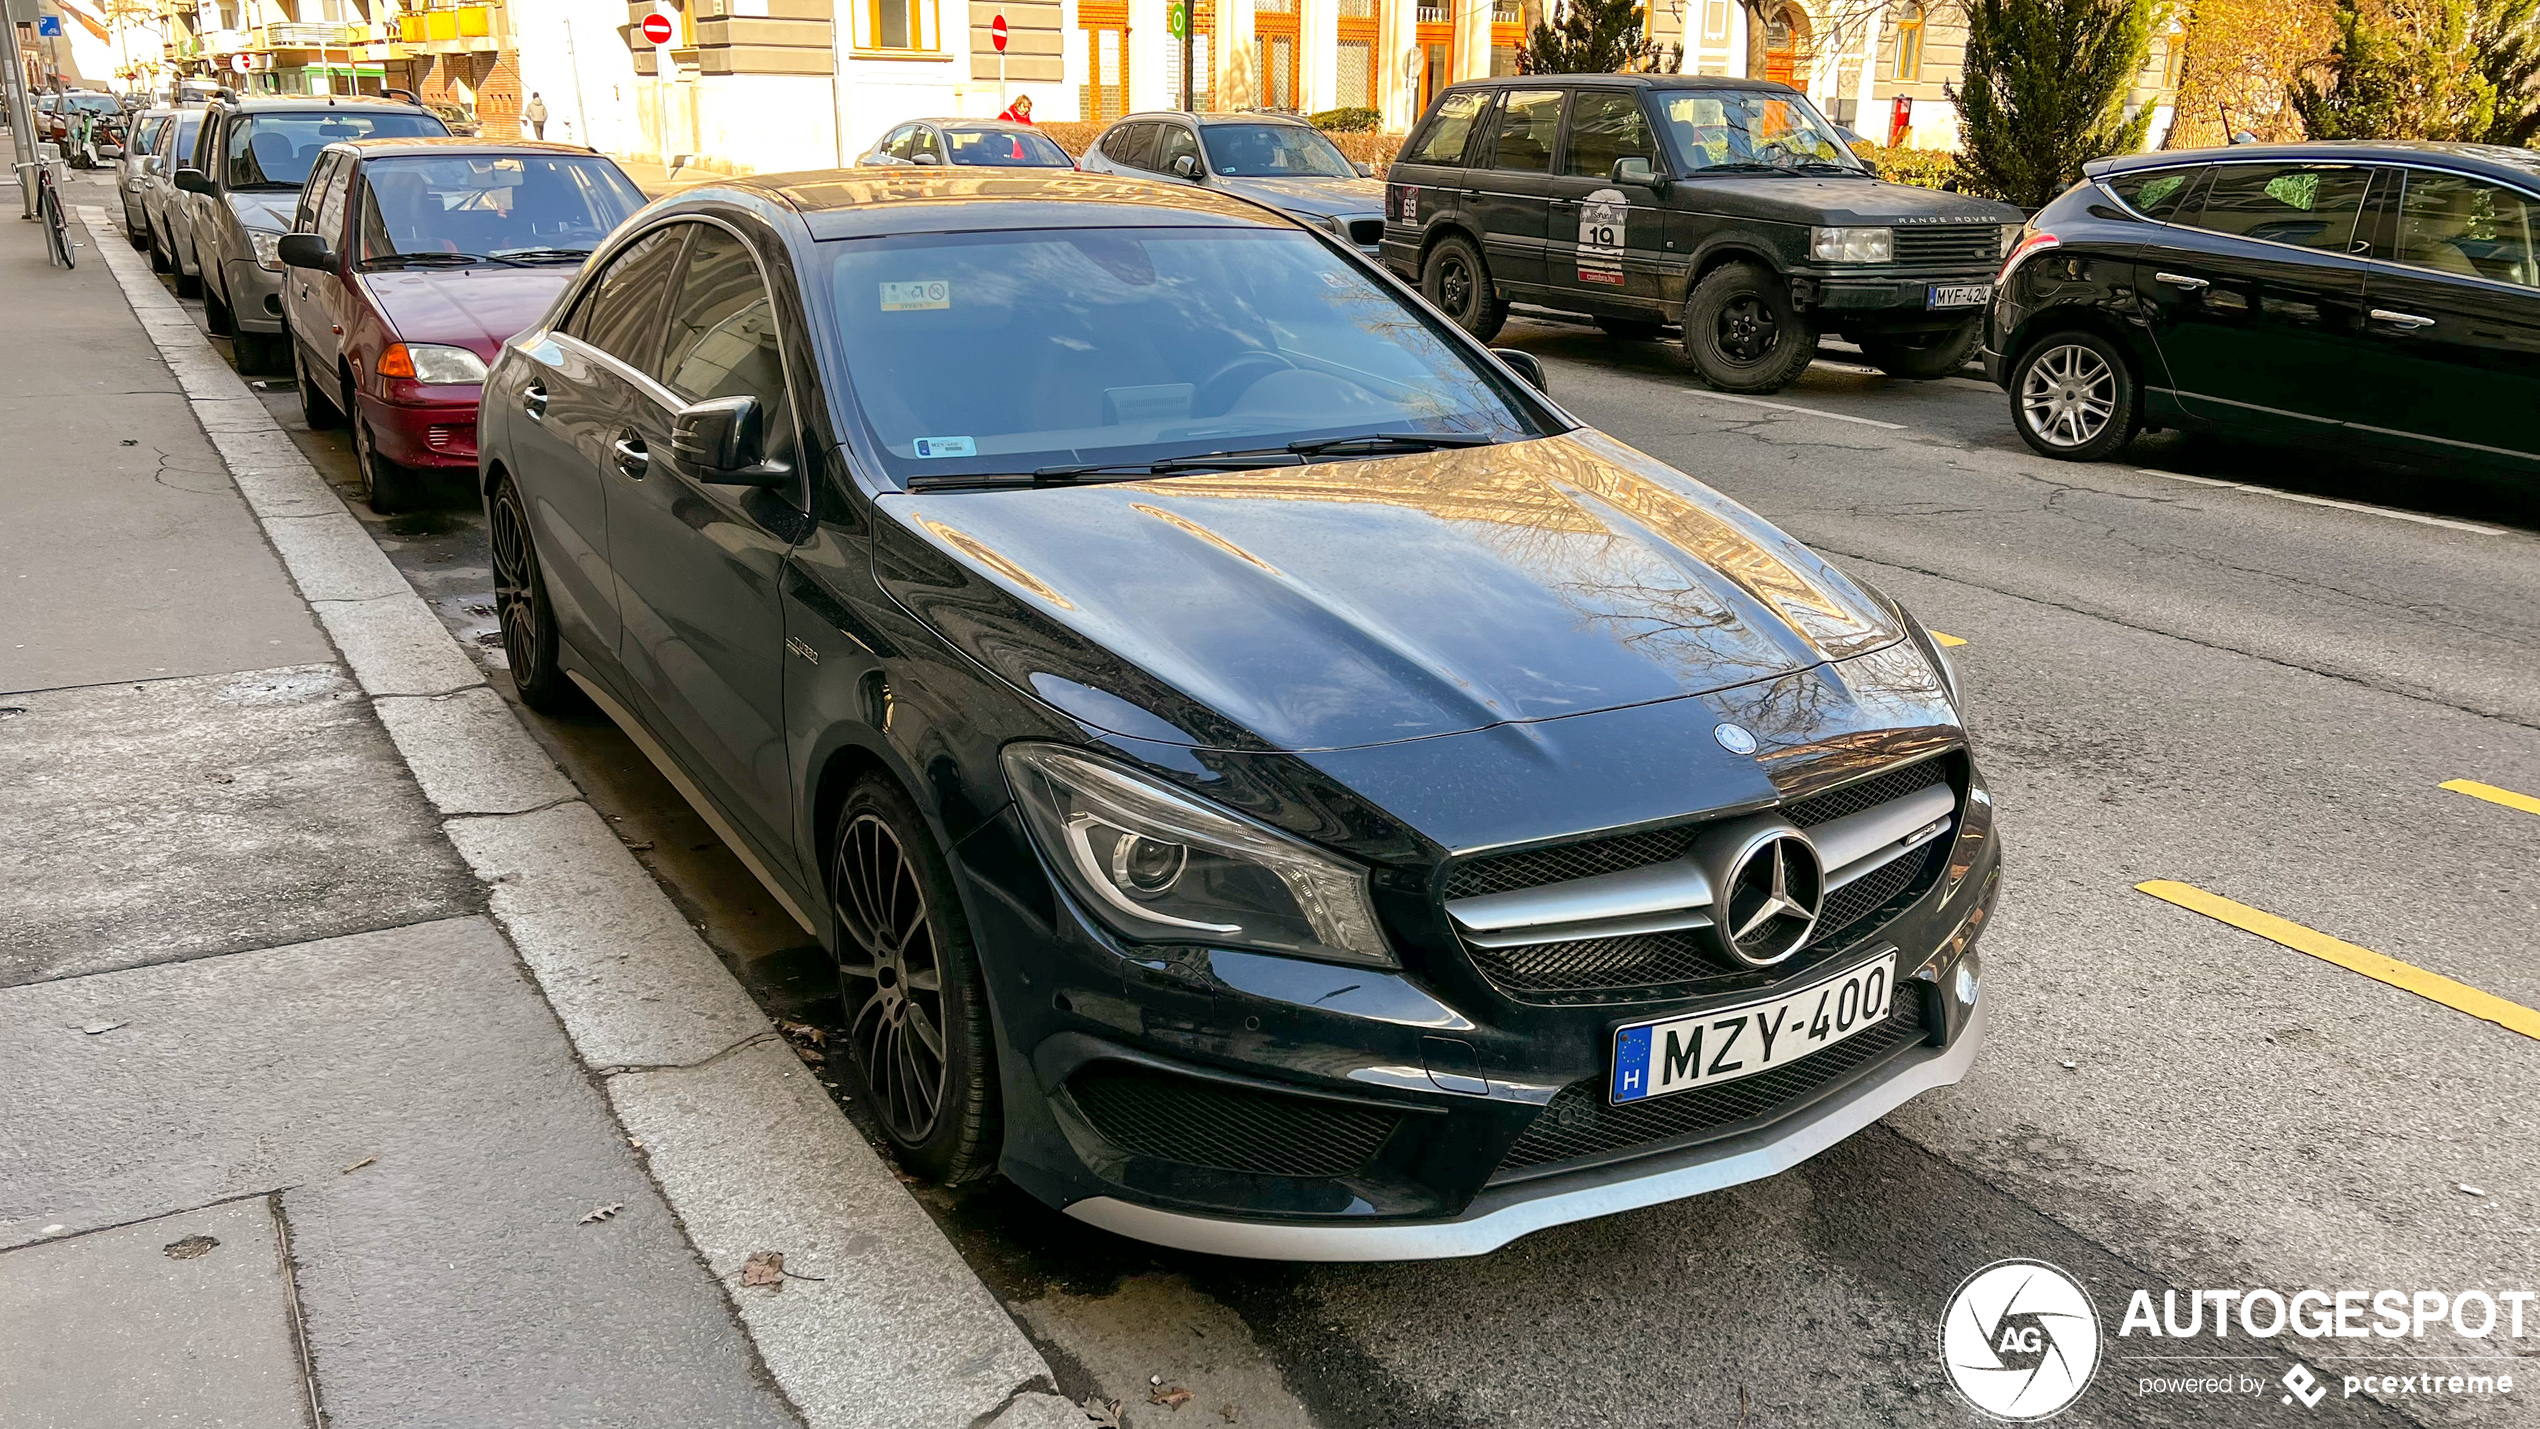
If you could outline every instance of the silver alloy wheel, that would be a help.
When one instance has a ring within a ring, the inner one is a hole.
[[[932,1134],[945,1099],[947,1072],[943,978],[924,881],[892,827],[870,812],[857,815],[839,838],[832,882],[837,910],[848,946],[840,948],[850,1047],[874,1100],[874,1109],[897,1141],[914,1146]]]
[[[2029,364],[2020,391],[2021,410],[2033,431],[2048,444],[2063,448],[2081,448],[2101,435],[2117,412],[2117,373],[2098,352],[2082,344],[2069,343],[2049,349]]]

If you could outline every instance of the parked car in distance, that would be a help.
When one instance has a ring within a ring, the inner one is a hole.
[[[2009,393],[2014,427],[2035,450],[2062,459],[2112,457],[2142,428],[2186,427],[2540,473],[2540,432],[2528,418],[2540,403],[2540,154],[2465,143],[2312,143],[2128,155],[2086,165],[2084,179],[2037,214],[2006,264],[1989,317],[1985,368]]]
[[[53,101],[54,141],[63,146],[64,157],[76,168],[94,167],[89,158],[90,148],[77,144],[74,126],[82,118],[88,122],[94,153],[99,160],[121,158],[124,152],[127,121],[123,104],[116,95],[97,91],[71,90],[49,96]]]
[[[174,186],[174,173],[188,162],[196,147],[204,113],[202,106],[177,107],[170,122],[161,128],[151,152],[152,162],[136,185],[154,271],[172,274],[179,296],[192,297],[201,294],[199,274],[188,267],[182,254],[191,250],[189,216],[184,198]]]
[[[1070,168],[1075,163],[1057,143],[1027,124],[994,120],[934,119],[910,121],[892,129],[855,161],[859,166],[898,167],[952,166],[967,167]]]
[[[1705,485],[1574,421],[1484,348],[1324,231],[1230,194],[1095,177],[856,171],[721,182],[661,199],[611,236],[546,315],[503,347],[484,383],[481,472],[504,649],[522,700],[541,711],[595,703],[643,747],[783,906],[837,957],[845,1024],[829,1054],[911,1174],[951,1182],[997,1172],[1088,1225],[1195,1251],[1282,1259],[1381,1260],[1479,1254],[1536,1229],[1766,1177],[1966,1072],[1988,1017],[1975,944],[1997,895],[1999,835],[1946,657],[1907,611]]]
[[[1728,392],[1761,393],[1787,386],[1813,359],[1820,334],[1840,333],[1888,375],[1926,380],[1956,373],[1975,348],[1998,259],[2023,215],[2006,205],[1884,181],[1857,159],[1803,94],[1771,81],[1672,75],[1514,77],[1457,84],[1442,92],[1390,168],[1383,260],[1469,331],[1486,339],[1499,330],[1511,299],[1588,316],[1617,338],[1645,339],[1680,321],[1684,348],[1707,384]]]
[[[448,133],[455,137],[480,137],[482,125],[473,110],[446,101],[424,101],[422,107],[442,121]]]
[[[142,198],[143,185],[156,162],[156,145],[162,131],[175,117],[173,108],[144,109],[133,118],[125,151],[118,165],[117,185],[123,225],[128,239],[137,250],[151,247],[151,236]]]
[[[199,275],[209,330],[232,337],[235,358],[244,372],[278,369],[286,360],[278,243],[288,229],[317,154],[334,141],[370,136],[415,137],[446,135],[441,121],[412,102],[357,96],[269,96],[215,99],[207,106],[192,160],[172,176],[186,208],[185,265]]]
[[[367,502],[378,512],[396,511],[416,502],[428,474],[476,470],[478,405],[486,368],[507,338],[538,319],[602,239],[644,204],[639,190],[611,159],[563,144],[416,138],[359,140],[328,145],[317,157],[278,252],[283,264],[282,303],[291,362],[306,419],[314,429],[350,423]]]
[[[1370,166],[1350,162],[1322,132],[1300,119],[1258,111],[1192,114],[1175,111],[1129,115],[1106,129],[1078,160],[1084,170],[1210,187],[1278,209],[1342,237],[1373,259],[1384,228],[1384,186],[1370,178]]]

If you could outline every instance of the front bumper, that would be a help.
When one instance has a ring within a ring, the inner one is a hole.
[[[404,400],[385,399],[366,392],[358,397],[379,454],[400,465],[414,469],[459,468],[474,471],[478,464],[477,426],[482,388],[474,386],[452,387],[394,382]],[[436,393],[465,393],[464,397],[433,398]]]
[[[285,322],[280,305],[281,273],[266,270],[251,260],[231,259],[224,264],[225,289],[232,311],[232,320],[239,330],[253,334],[272,335],[284,332]]]
[[[1992,284],[1996,270],[1990,265],[1975,268],[1925,269],[1873,276],[1852,272],[1795,273],[1790,280],[1794,301],[1803,308],[1823,313],[1828,323],[1899,331],[1957,326],[1984,316],[1984,305],[1942,309],[1927,306],[1931,288]]]

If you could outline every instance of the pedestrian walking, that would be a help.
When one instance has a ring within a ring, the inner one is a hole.
[[[1031,124],[1032,102],[1027,95],[1018,95],[999,116],[999,120]]]
[[[533,91],[523,111],[523,117],[531,124],[534,139],[544,140],[544,128],[549,116],[547,108],[544,104],[539,92]]]

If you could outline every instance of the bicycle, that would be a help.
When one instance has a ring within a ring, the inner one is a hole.
[[[31,166],[37,170],[37,215],[45,230],[49,259],[52,265],[73,270],[76,265],[76,246],[71,237],[55,174],[57,160],[43,159],[32,165],[16,165],[21,170]]]

